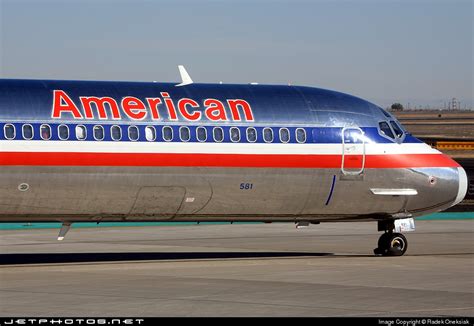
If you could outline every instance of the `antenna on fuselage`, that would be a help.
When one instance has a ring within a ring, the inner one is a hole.
[[[177,86],[183,86],[188,85],[193,83],[193,81],[191,78],[183,65],[178,65],[178,67],[182,81],[180,84],[174,85]]]

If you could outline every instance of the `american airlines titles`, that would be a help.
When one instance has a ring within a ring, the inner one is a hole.
[[[225,103],[217,99],[211,98],[204,99],[201,104],[190,98],[180,98],[176,103],[167,92],[160,92],[161,97],[147,97],[144,101],[136,97],[128,96],[123,97],[119,104],[114,98],[110,97],[80,96],[79,99],[81,104],[82,110],[78,107],[67,93],[62,90],[54,90],[53,94],[52,118],[57,119],[73,118],[76,119],[94,119],[94,108],[98,118],[102,120],[111,119],[116,120],[120,120],[125,117],[134,120],[141,120],[148,118],[154,120],[162,120],[162,113],[166,113],[168,120],[173,121],[178,121],[182,118],[187,121],[198,121],[204,118],[210,121],[254,121],[253,111],[249,103],[242,99],[227,99]]]

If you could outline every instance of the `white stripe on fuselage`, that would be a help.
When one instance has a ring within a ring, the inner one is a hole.
[[[273,143],[269,144],[261,143],[209,143],[187,142],[130,142],[96,141],[49,141],[8,140],[0,142],[0,152],[77,152],[100,153],[198,153],[221,154],[285,154],[306,155],[310,154],[329,155],[342,155],[342,144],[289,144]],[[386,144],[365,144],[365,151],[367,155],[420,154],[439,154],[440,152],[423,143],[406,143],[402,144],[390,143]],[[362,144],[345,144],[349,149],[345,154],[362,154]]]

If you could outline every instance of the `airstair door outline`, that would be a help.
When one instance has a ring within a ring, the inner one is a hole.
[[[342,159],[341,170],[344,175],[359,175],[363,174],[365,166],[365,140],[364,133],[361,128],[355,127],[346,127],[342,129]]]

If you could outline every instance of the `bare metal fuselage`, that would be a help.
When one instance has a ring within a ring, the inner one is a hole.
[[[2,134],[0,138],[0,221],[300,221],[383,220],[417,216],[442,210],[461,200],[465,192],[465,173],[455,162],[409,135],[387,137],[387,132],[396,134],[396,120],[381,109],[365,101],[340,93],[316,89],[278,86],[194,85],[179,87],[170,84],[42,81],[4,81],[0,82],[0,119]],[[223,128],[225,135],[221,141],[211,137],[216,128]],[[153,139],[144,138],[151,126],[156,134]],[[113,128],[119,128],[123,135],[113,140]],[[248,129],[256,128],[255,140],[250,138]],[[166,138],[166,132],[173,129],[175,134],[173,139]],[[137,139],[132,139],[130,127],[137,131]],[[197,139],[204,127],[207,138]],[[61,138],[61,131],[68,129],[68,138]],[[273,134],[271,140],[264,137],[270,128]],[[87,135],[82,138],[79,132],[82,125]],[[301,130],[305,139],[294,140]],[[102,134],[102,140],[96,137],[96,127]],[[49,129],[49,136],[39,134]],[[193,135],[182,134],[183,128]],[[238,129],[238,139],[232,134]]]
[[[243,220],[266,221],[328,221],[385,218],[400,212],[410,212],[415,216],[438,211],[450,206],[456,198],[452,195],[458,193],[457,168],[443,168],[443,178],[436,181],[440,191],[434,192],[427,181],[434,169],[366,169],[363,174],[355,176],[344,175],[340,169],[300,169],[173,167],[4,167],[0,175],[2,187],[0,194],[1,220],[6,221],[87,221],[238,221]],[[370,188],[406,188],[408,184],[418,189],[418,196],[376,195],[371,192]],[[30,189],[21,192],[17,189],[20,184],[28,184]],[[251,183],[251,189],[240,189]]]

